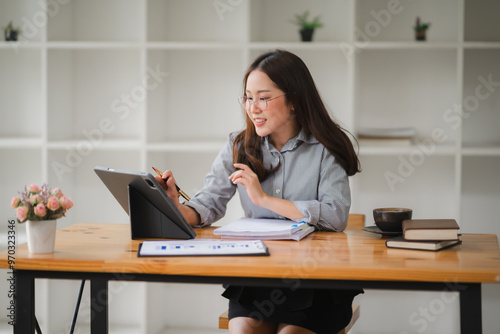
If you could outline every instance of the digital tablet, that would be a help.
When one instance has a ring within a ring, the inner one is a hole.
[[[98,176],[123,208],[130,215],[131,233],[132,239],[158,238],[165,239],[190,239],[196,237],[196,233],[193,229],[187,222],[155,178],[150,173],[112,169],[98,166],[93,169]]]

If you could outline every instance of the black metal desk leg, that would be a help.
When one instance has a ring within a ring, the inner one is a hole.
[[[465,289],[460,289],[460,325],[462,334],[482,334],[482,320],[481,297],[481,284],[467,284]]]
[[[108,334],[108,281],[105,279],[91,279],[91,334]]]
[[[34,319],[35,315],[35,291],[34,278],[26,273],[17,271],[15,274],[15,281],[16,291],[14,299],[15,301],[15,316],[16,316],[14,328],[14,334],[35,333]]]

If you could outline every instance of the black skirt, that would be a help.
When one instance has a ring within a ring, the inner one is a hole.
[[[228,316],[229,320],[236,317],[247,317],[262,321],[268,321],[278,323],[283,323],[298,326],[319,334],[326,333],[335,333],[341,330],[350,322],[352,315],[352,301],[356,295],[363,292],[362,290],[336,290],[314,289],[299,289],[293,290],[285,288],[273,288],[228,286],[223,296],[229,299],[229,307]]]

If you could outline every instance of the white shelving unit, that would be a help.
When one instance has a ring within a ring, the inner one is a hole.
[[[79,221],[127,223],[128,217],[95,176],[92,167],[99,165],[125,169],[150,171],[152,165],[172,169],[183,189],[192,195],[202,187],[204,176],[229,133],[244,127],[244,118],[236,100],[241,93],[243,72],[254,57],[268,49],[283,48],[296,53],[306,62],[331,113],[352,134],[361,126],[414,126],[417,130],[417,144],[407,147],[359,147],[363,172],[352,178],[353,212],[366,214],[368,224],[372,224],[371,209],[382,206],[401,206],[414,208],[414,218],[457,218],[464,232],[500,233],[495,209],[500,205],[500,134],[500,6],[498,2],[483,0],[400,1],[374,0],[241,0],[237,1],[171,0],[50,0],[0,0],[0,27],[12,20],[24,29],[20,42],[0,42],[0,154],[2,161],[0,204],[5,218],[14,216],[8,205],[10,198],[27,183],[48,183],[62,188],[75,202],[75,208],[58,223],[60,228]],[[122,290],[125,299],[138,295],[146,296],[134,305],[128,302],[127,309],[116,311],[116,322],[129,322],[145,333],[161,331],[165,324],[158,312],[145,312],[163,304],[172,288],[151,284],[131,284]],[[300,43],[297,29],[289,22],[293,15],[310,9],[312,15],[320,14],[325,25],[315,32],[313,43]],[[427,42],[414,42],[412,26],[417,16],[431,23]],[[195,325],[205,328],[214,327],[217,314],[226,307],[223,299]],[[40,322],[56,330],[64,324],[54,316],[44,312]],[[226,222],[242,215],[237,200],[232,200]],[[204,293],[217,299],[220,287],[206,287]],[[178,328],[190,323],[187,316],[172,319]],[[52,284],[45,283],[45,299],[55,293]],[[78,289],[70,283],[67,291]]]

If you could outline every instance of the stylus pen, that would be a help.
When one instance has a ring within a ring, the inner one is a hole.
[[[179,188],[177,184],[174,183],[176,188],[178,192],[182,197],[188,201],[190,201],[190,197],[183,191]],[[157,173],[160,178],[162,178],[162,174],[157,168],[153,167],[152,167],[155,172]],[[166,179],[165,182],[167,181]]]

